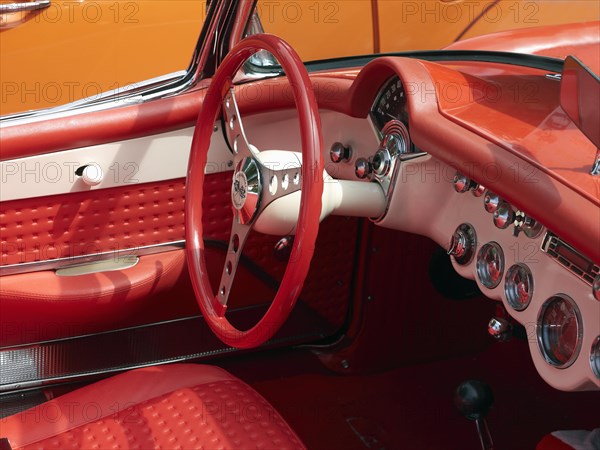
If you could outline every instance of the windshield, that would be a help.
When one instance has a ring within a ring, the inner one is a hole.
[[[256,9],[265,32],[278,35],[291,44],[304,61],[309,61],[359,55],[400,52],[405,51],[442,49],[458,41],[495,32],[541,26],[591,21],[600,19],[600,2],[585,0],[520,1],[516,0],[491,1],[455,0],[400,1],[396,0],[286,1],[259,0]]]

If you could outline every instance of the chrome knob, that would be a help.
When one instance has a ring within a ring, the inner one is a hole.
[[[497,340],[505,342],[509,340],[511,336],[512,330],[512,325],[506,320],[502,318],[492,317],[488,324],[488,333]]]
[[[274,255],[277,260],[281,262],[286,262],[289,260],[291,253],[294,241],[294,236],[287,236],[282,238],[275,244],[274,249]]]
[[[500,229],[505,229],[509,227],[513,223],[515,219],[515,214],[510,205],[506,202],[501,202],[496,210],[493,215],[493,220],[496,227]]]
[[[467,224],[462,224],[455,231],[450,240],[448,251],[448,255],[453,256],[457,263],[461,265],[468,264],[473,258],[476,245],[476,238],[475,231],[471,225]]]
[[[335,163],[339,163],[343,161],[349,161],[351,157],[351,147],[345,147],[341,142],[336,142],[331,146],[330,153],[330,157],[331,161]]]
[[[391,164],[391,157],[389,151],[384,148],[380,148],[376,153],[373,158],[372,164],[372,168],[374,173],[379,176],[384,176],[388,174],[390,170]]]
[[[454,188],[458,193],[464,193],[470,190],[476,188],[477,184],[460,172],[456,172],[453,182]]]
[[[485,194],[484,199],[484,206],[487,212],[492,213],[493,213],[497,210],[499,205],[501,201],[500,197],[496,194],[490,191],[489,191]]]
[[[597,275],[594,280],[592,288],[593,288],[593,294],[595,299],[599,301],[600,301],[600,275]]]
[[[370,176],[372,172],[372,165],[367,159],[363,158],[356,159],[355,168],[355,173],[358,178],[364,179]]]
[[[486,189],[483,185],[477,184],[475,188],[472,191],[472,192],[475,197],[481,197],[485,194],[486,190]]]
[[[523,232],[530,238],[535,238],[539,236],[542,232],[543,228],[542,224],[534,219],[526,216],[522,228]]]

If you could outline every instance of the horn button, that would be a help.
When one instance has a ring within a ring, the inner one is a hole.
[[[255,216],[259,206],[262,186],[259,166],[256,160],[250,157],[247,157],[238,163],[232,180],[231,197],[233,207],[239,212],[239,217],[240,223],[245,224],[251,221]]]

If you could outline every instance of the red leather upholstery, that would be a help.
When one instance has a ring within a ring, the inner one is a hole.
[[[551,434],[544,437],[536,447],[536,450],[573,450],[573,447],[565,443],[561,440]]]
[[[592,449],[600,449],[600,428],[597,428],[591,431],[585,430],[571,430],[557,431],[547,435],[540,441],[536,447],[536,450],[563,450]]]
[[[271,405],[249,386],[220,368],[202,365],[180,364],[145,368],[121,374],[75,391],[26,411],[0,421],[0,435],[8,438],[13,449],[132,448],[275,449],[304,449],[301,441]]]

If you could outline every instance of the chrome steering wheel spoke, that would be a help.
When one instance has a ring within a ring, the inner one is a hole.
[[[250,145],[246,137],[241,117],[239,111],[233,87],[229,87],[225,95],[222,108],[224,117],[226,133],[234,154],[234,161],[236,164],[242,159],[249,156],[256,157],[258,152],[254,147]]]
[[[226,258],[221,277],[217,294],[217,301],[224,307],[222,313],[224,314],[235,276],[245,243],[252,228],[252,224],[244,224],[240,222],[238,211],[234,215],[230,236]]]
[[[302,175],[302,167],[298,162],[298,165],[288,164],[283,169],[272,169],[265,165],[261,165],[262,178],[264,184],[262,188],[261,206],[258,215],[271,203],[281,198],[301,190],[303,182]]]

